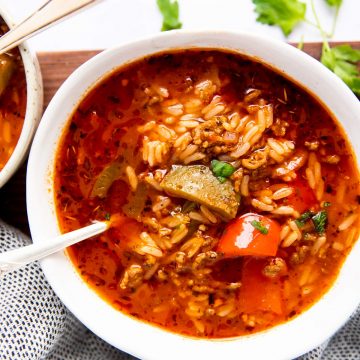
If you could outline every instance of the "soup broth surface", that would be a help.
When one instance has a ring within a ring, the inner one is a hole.
[[[26,104],[26,81],[24,68],[19,50],[17,48],[0,55],[0,171],[2,170],[12,154],[15,148],[21,133],[25,116]],[[9,28],[0,17],[0,36],[7,32]]]
[[[235,53],[200,49],[153,55],[122,67],[109,75],[87,94],[71,117],[58,149],[55,173],[55,197],[58,220],[63,233],[97,221],[110,220],[112,227],[101,235],[68,248],[68,254],[84,281],[112,306],[127,314],[177,333],[198,337],[215,338],[234,337],[264,330],[293,318],[314,304],[332,285],[345,258],[358,236],[359,180],[356,162],[346,136],[324,106],[312,95],[263,64]]]

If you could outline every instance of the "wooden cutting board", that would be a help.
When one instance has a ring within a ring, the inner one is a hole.
[[[83,63],[95,55],[100,51],[74,51],[72,52],[59,52],[39,53],[38,57],[40,64],[43,78],[44,88],[44,110],[59,87],[70,74]],[[25,187],[26,171],[26,161],[23,165],[7,184],[0,190],[0,218],[9,224],[23,231],[24,233],[29,234],[29,230],[26,211],[26,201],[25,197],[26,191]],[[313,57],[319,59],[321,52],[321,43],[308,43],[304,45],[303,50]],[[360,41],[349,43],[355,48],[360,49]]]

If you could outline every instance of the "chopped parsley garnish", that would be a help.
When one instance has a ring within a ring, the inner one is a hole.
[[[315,231],[320,234],[324,233],[327,223],[327,219],[328,219],[326,210],[322,210],[316,213],[309,211],[304,212],[300,217],[295,220],[295,222],[299,228],[304,227],[306,223],[310,220],[311,220],[314,226]],[[327,207],[331,205],[331,203],[327,202],[325,202],[322,206]]]
[[[327,212],[324,210],[317,212],[312,218],[311,218],[314,225],[315,231],[320,234],[322,234],[326,231],[325,230],[327,223]]]
[[[110,213],[105,213],[104,218],[106,221],[109,221],[111,216],[110,217]]]
[[[307,211],[303,213],[299,218],[295,220],[295,224],[296,223],[298,227],[303,227],[307,221],[311,219],[311,218],[314,214],[314,213],[310,211]]]
[[[224,183],[228,177],[229,177],[235,172],[235,168],[231,165],[225,162],[220,161],[216,160],[212,160],[211,163],[211,169],[214,174],[221,183]]]
[[[252,222],[251,220],[251,225],[256,229],[259,231],[260,231],[261,234],[266,235],[268,234],[268,229],[264,226],[262,225],[260,221],[254,220]]]
[[[157,0],[157,5],[163,17],[163,21],[161,31],[166,31],[175,29],[179,29],[182,27],[182,23],[179,20],[179,8],[178,1],[176,0]]]
[[[255,10],[258,14],[257,21],[264,24],[273,25],[278,25],[282,30],[285,36],[289,35],[297,24],[305,20],[306,4],[298,0],[252,0],[255,6]]]
[[[323,205],[323,207],[327,208],[325,207],[330,207],[331,206],[331,202],[325,202],[321,205]]]

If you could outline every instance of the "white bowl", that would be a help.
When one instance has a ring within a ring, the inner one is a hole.
[[[14,151],[2,170],[0,172],[0,188],[6,183],[24,161],[28,153],[29,147],[33,138],[35,131],[40,120],[43,108],[43,91],[42,80],[39,63],[35,54],[25,41],[19,47],[25,71],[27,91],[27,96],[26,111],[22,130]],[[15,25],[10,14],[3,9],[0,11],[0,15],[7,24],[10,29]]]
[[[192,47],[229,49],[262,59],[317,95],[341,121],[358,157],[360,153],[358,125],[360,121],[360,103],[343,82],[317,61],[304,53],[286,44],[250,34],[209,31],[190,32],[186,31],[172,31],[108,50],[98,55],[74,72],[61,87],[48,107],[36,135],[30,154],[27,177],[27,199],[30,228],[34,242],[47,241],[60,233],[54,209],[54,195],[52,182],[55,152],[65,125],[74,108],[83,97],[85,92],[107,73],[120,65],[147,55],[166,50]],[[291,321],[254,335],[222,340],[195,339],[175,334],[132,318],[114,309],[84,283],[64,253],[59,253],[43,260],[41,264],[47,278],[54,290],[71,312],[96,334],[112,345],[142,359],[233,359],[290,359],[305,353],[323,342],[342,326],[360,302],[360,243],[357,243],[347,259],[335,284],[327,294],[310,309]]]

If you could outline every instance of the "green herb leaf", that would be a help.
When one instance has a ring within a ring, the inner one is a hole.
[[[279,26],[282,30],[285,36],[288,36],[292,31],[295,26],[300,22],[305,20],[306,4],[298,0],[252,0],[255,6],[255,10],[258,14],[257,21],[261,23],[271,25],[275,25]]]
[[[354,49],[349,45],[340,45],[332,48],[331,49],[327,43],[324,43],[322,52],[321,61],[322,63],[337,75],[346,83],[355,94],[360,95],[360,73],[357,64],[360,60],[360,50]]]
[[[261,234],[267,235],[268,233],[268,229],[264,226],[261,224],[262,223],[256,220],[252,220],[254,221],[251,221],[251,225],[256,229],[260,231]]]
[[[211,163],[211,170],[221,183],[225,182],[227,178],[231,176],[235,171],[235,168],[231,165],[225,162],[220,161],[216,160],[212,160]]]
[[[106,221],[109,221],[111,217],[110,214],[111,213],[105,213],[104,218]]]
[[[157,0],[157,5],[163,17],[163,21],[161,31],[166,31],[176,29],[180,29],[182,26],[182,24],[179,20],[179,7],[178,2],[177,0],[171,1],[173,0]]]
[[[326,0],[326,1],[329,6],[333,6],[340,7],[342,4],[342,0]]]
[[[360,60],[360,50],[354,49],[349,45],[347,44],[343,44],[345,45],[341,45],[334,47],[331,49],[336,58],[342,60],[348,61],[354,63],[359,62]]]
[[[314,213],[310,211],[307,211],[303,213],[299,218],[295,220],[295,224],[296,223],[298,227],[303,227],[308,220],[314,215]]]
[[[331,202],[323,202],[322,206],[326,208],[326,207],[330,207],[331,206]]]
[[[325,230],[327,223],[327,213],[325,210],[321,210],[323,211],[320,211],[313,216],[312,217],[312,221],[314,225],[316,233],[322,234],[326,231]]]

